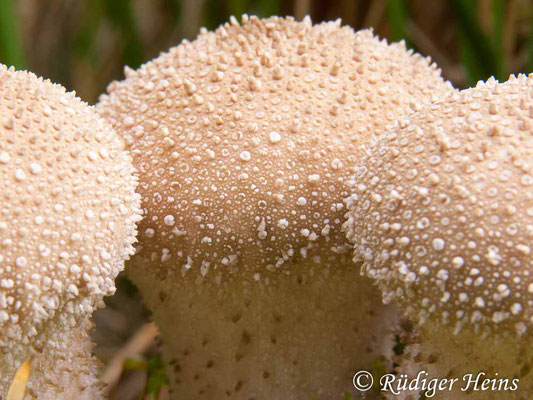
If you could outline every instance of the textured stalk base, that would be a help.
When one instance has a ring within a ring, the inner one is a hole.
[[[362,369],[370,370],[378,364],[390,367],[399,313],[391,306],[383,306],[380,294],[367,278],[360,276],[359,267],[350,262],[329,270],[309,262],[291,265],[288,269],[262,275],[258,281],[247,281],[242,277],[203,280],[195,274],[182,276],[178,272],[173,276],[141,275],[142,263],[129,265],[129,274],[141,289],[161,331],[173,399],[317,399],[324,400],[343,399],[346,392],[354,393],[352,378],[355,372]],[[367,392],[367,400],[373,397]]]
[[[396,372],[400,374],[406,374],[413,379],[422,369],[430,374],[427,379],[436,378],[458,378],[451,391],[438,391],[431,399],[441,399],[496,400],[503,399],[516,400],[529,399],[533,391],[533,372],[531,368],[533,361],[533,345],[531,336],[525,337],[519,340],[515,337],[509,338],[489,338],[483,339],[478,335],[464,332],[457,336],[453,336],[452,329],[448,327],[431,328],[424,326],[422,330],[412,333],[407,339],[408,343],[402,356],[399,356]],[[518,389],[514,391],[506,390],[495,391],[491,390],[472,390],[475,384],[471,381],[468,386],[469,377],[463,378],[466,374],[473,374],[473,381],[479,372],[484,372],[486,376],[481,377],[476,388],[481,389],[481,383],[483,379],[509,379],[509,387],[513,378],[519,378]],[[418,400],[420,395],[416,392],[408,392],[404,391],[398,396],[390,396],[389,399]]]
[[[92,325],[87,318],[81,325],[75,328],[57,333],[53,343],[44,346],[42,352],[33,354],[31,372],[27,387],[25,400],[95,400],[102,399],[101,389],[102,385],[97,378],[99,363],[91,354],[92,345],[89,335]],[[8,368],[4,365],[1,369],[2,373],[0,377],[0,393],[6,394],[16,369],[17,368]]]

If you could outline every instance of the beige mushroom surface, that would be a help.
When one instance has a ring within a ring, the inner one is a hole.
[[[140,197],[134,192],[137,182],[131,160],[121,140],[106,121],[99,117],[96,111],[63,87],[29,73],[0,65],[0,396],[5,394],[16,370],[26,360],[32,357],[32,368],[26,399],[98,398],[99,388],[96,378],[95,362],[90,353],[91,345],[86,329],[90,327],[89,317],[94,309],[102,303],[103,296],[113,294],[115,277],[134,250],[136,223],[140,218]]]
[[[51,334],[54,338],[40,350],[35,350],[32,356],[31,363],[30,378],[26,386],[26,394],[25,399],[36,399],[97,400],[105,398],[102,394],[103,384],[99,379],[102,367],[101,362],[92,354],[93,346],[90,335],[93,326],[89,316],[75,327],[59,331],[55,329]]]
[[[533,231],[533,75],[520,75],[500,84],[492,78],[473,88],[456,93],[400,120],[397,126],[377,140],[356,169],[352,183],[352,195],[347,199],[348,213],[344,227],[350,240],[355,243],[355,259],[363,262],[363,270],[381,289],[386,302],[395,302],[419,327],[406,351],[399,371],[411,373],[426,368],[435,377],[462,377],[466,374],[484,372],[489,379],[509,379],[508,388],[512,387],[512,379],[520,379],[517,390],[476,390],[459,391],[467,382],[459,382],[453,398],[527,398],[533,390],[533,347],[532,343],[533,305],[532,247]],[[435,398],[450,398],[450,392],[441,392]]]
[[[127,267],[128,274],[139,287],[161,330],[173,398],[230,398],[339,399],[353,389],[352,376],[357,370],[381,364],[389,365],[398,315],[394,307],[382,305],[379,293],[351,261],[350,247],[340,229],[345,211],[342,199],[349,194],[346,184],[367,143],[402,114],[452,90],[433,63],[398,43],[388,44],[367,30],[356,32],[335,22],[313,25],[308,18],[300,23],[289,17],[261,19],[244,15],[240,24],[233,18],[214,32],[202,31],[194,42],[185,41],[135,71],[126,68],[126,80],[112,83],[96,107],[124,139],[139,172],[144,219],[140,222],[138,251]]]

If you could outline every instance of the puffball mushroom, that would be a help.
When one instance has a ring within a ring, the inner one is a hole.
[[[96,380],[96,363],[90,354],[91,345],[87,330],[90,325],[89,316],[102,301],[103,296],[112,294],[115,290],[114,279],[134,250],[136,223],[140,218],[140,196],[134,192],[137,182],[131,160],[121,140],[106,121],[99,117],[96,111],[64,88],[29,73],[0,65],[0,394],[5,394],[18,367],[28,358],[32,358],[32,370],[25,398],[54,399],[98,399],[99,387]]]
[[[532,253],[533,221],[533,74],[513,76],[503,84],[491,79],[472,88],[452,95],[400,120],[398,126],[382,136],[372,147],[356,169],[352,184],[353,194],[346,200],[349,210],[345,227],[349,239],[355,243],[356,260],[363,260],[363,270],[382,289],[385,302],[394,300],[419,327],[420,332],[413,345],[408,346],[400,371],[413,373],[424,369],[436,377],[462,377],[466,374],[484,372],[489,379],[509,379],[508,388],[515,377],[519,379],[518,391],[485,390],[462,392],[466,382],[459,382],[453,395],[446,391],[437,394],[439,398],[506,398],[525,398],[533,392],[532,349],[533,299]]]
[[[383,305],[378,293],[350,260],[349,247],[340,229],[344,213],[342,199],[348,194],[345,184],[366,142],[413,105],[430,101],[432,96],[453,90],[430,61],[405,49],[404,44],[389,44],[374,37],[369,30],[357,32],[336,22],[313,25],[308,17],[301,23],[289,17],[261,19],[244,15],[240,26],[235,18],[212,33],[203,30],[194,42],[186,41],[135,71],[126,68],[126,80],[112,83],[96,107],[124,139],[140,175],[139,191],[145,214],[139,228],[139,248],[126,270],[141,291],[161,331],[168,374],[174,398],[340,398],[348,391],[353,391],[352,376],[358,370],[391,358],[397,314],[393,307]]]

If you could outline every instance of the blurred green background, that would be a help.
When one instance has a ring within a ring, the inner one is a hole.
[[[343,23],[358,29],[372,27],[379,36],[392,40],[405,39],[409,47],[433,58],[441,68],[445,77],[461,88],[470,86],[493,75],[502,80],[512,73],[533,71],[533,1],[528,0],[249,0],[0,0],[0,62],[31,70],[77,91],[82,98],[93,104],[111,80],[122,78],[124,64],[134,68],[184,39],[194,39],[202,25],[212,30],[233,15],[239,16],[243,13],[253,14],[263,17],[274,15],[294,15],[299,19],[309,14],[314,22],[342,18]]]

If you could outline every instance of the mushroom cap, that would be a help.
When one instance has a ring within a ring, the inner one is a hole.
[[[414,105],[427,102],[435,95],[452,90],[451,85],[443,81],[437,68],[427,59],[406,50],[404,44],[389,44],[377,38],[368,30],[357,32],[336,22],[312,25],[309,18],[300,23],[289,17],[261,19],[244,15],[242,27],[234,18],[214,32],[203,31],[194,42],[185,41],[135,71],[126,68],[124,81],[112,83],[96,107],[124,139],[142,176],[138,189],[146,216],[139,226],[139,257],[165,264],[164,268],[206,276],[210,270],[217,270],[217,275],[243,268],[260,280],[260,274],[308,258],[322,265],[332,264],[348,247],[340,229],[344,213],[342,200],[348,193],[345,183],[362,152],[362,145]]]
[[[493,79],[438,101],[420,112],[409,115],[376,142],[356,170],[352,183],[353,195],[346,200],[349,210],[344,228],[355,245],[356,258],[363,260],[366,275],[376,280],[387,301],[396,300],[412,319],[421,324],[449,324],[457,335],[462,329],[482,335],[524,335],[533,323],[532,238],[533,234],[533,76],[518,75],[501,84]]]
[[[0,376],[6,376],[33,352],[38,351],[56,340],[56,332],[74,327],[100,303],[103,296],[114,293],[114,278],[123,267],[123,263],[133,252],[136,230],[135,224],[140,218],[140,198],[134,191],[137,183],[130,157],[124,150],[122,141],[107,122],[100,118],[94,109],[60,86],[30,73],[0,66]]]

